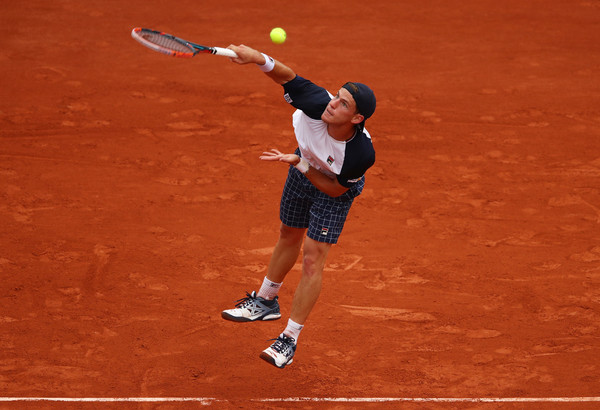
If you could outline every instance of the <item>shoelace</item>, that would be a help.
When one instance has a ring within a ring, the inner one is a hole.
[[[289,337],[279,337],[276,339],[270,339],[275,341],[276,342],[272,345],[272,349],[278,353],[285,354],[289,351],[290,351],[294,350],[292,348],[294,343],[294,339]]]
[[[256,298],[256,297],[251,294],[247,292],[246,293],[247,296],[243,298],[236,301],[235,307],[240,308],[246,307],[248,304],[253,302]]]

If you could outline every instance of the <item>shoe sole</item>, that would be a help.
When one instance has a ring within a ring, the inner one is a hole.
[[[256,319],[252,319],[244,317],[239,317],[233,316],[225,312],[221,313],[222,318],[229,321],[238,322],[244,322],[263,321],[267,321],[276,320],[281,318],[281,314],[270,314],[266,316],[257,318]]]
[[[286,367],[286,365],[290,365],[293,361],[293,358],[286,363],[285,363],[281,366],[277,365],[274,358],[265,352],[263,350],[260,355],[259,357],[275,367],[282,369]]]

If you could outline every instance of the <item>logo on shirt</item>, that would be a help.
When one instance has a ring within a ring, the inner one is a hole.
[[[321,235],[323,236],[327,236],[328,234],[328,228],[324,227],[321,230]]]
[[[327,162],[330,166],[334,163],[334,158],[330,155],[329,157],[328,155]]]
[[[284,96],[284,98],[286,102],[291,104],[293,101],[289,94],[290,93],[285,93]]]

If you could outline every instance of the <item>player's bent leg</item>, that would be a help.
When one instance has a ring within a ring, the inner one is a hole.
[[[280,237],[272,255],[267,274],[267,279],[276,283],[281,283],[289,271],[294,265],[298,257],[302,243],[305,229],[288,227],[282,224],[280,230]],[[279,319],[281,315],[277,296],[271,301],[257,295],[255,291],[245,297],[237,301],[235,308],[222,311],[221,315],[223,319],[239,322],[262,321]]]

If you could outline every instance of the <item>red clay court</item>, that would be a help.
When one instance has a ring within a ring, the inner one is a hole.
[[[597,408],[600,382],[600,6],[599,0],[337,1],[256,2],[252,1],[49,1],[0,2],[0,67],[1,73],[0,132],[0,409],[117,409],[240,408]],[[321,297],[302,333],[293,365],[281,370],[269,366],[257,356],[284,327],[300,266],[290,273],[280,293],[283,321],[238,324],[221,320],[220,313],[248,291],[258,290],[278,235],[278,206],[286,168],[257,160],[265,149],[293,150],[292,108],[284,102],[281,89],[254,67],[233,65],[227,58],[202,55],[189,60],[170,58],[146,49],[131,39],[130,30],[137,26],[159,29],[204,45],[248,44],[286,63],[299,74],[335,92],[346,80],[368,83],[378,96],[378,109],[368,122],[378,159],[367,175],[367,187],[354,205],[340,241],[329,254]],[[567,398],[575,401],[409,401],[316,401],[325,398]],[[13,398],[211,398],[205,402],[100,402],[6,401]],[[286,28],[288,39],[282,46],[270,43],[269,30],[275,26]]]

